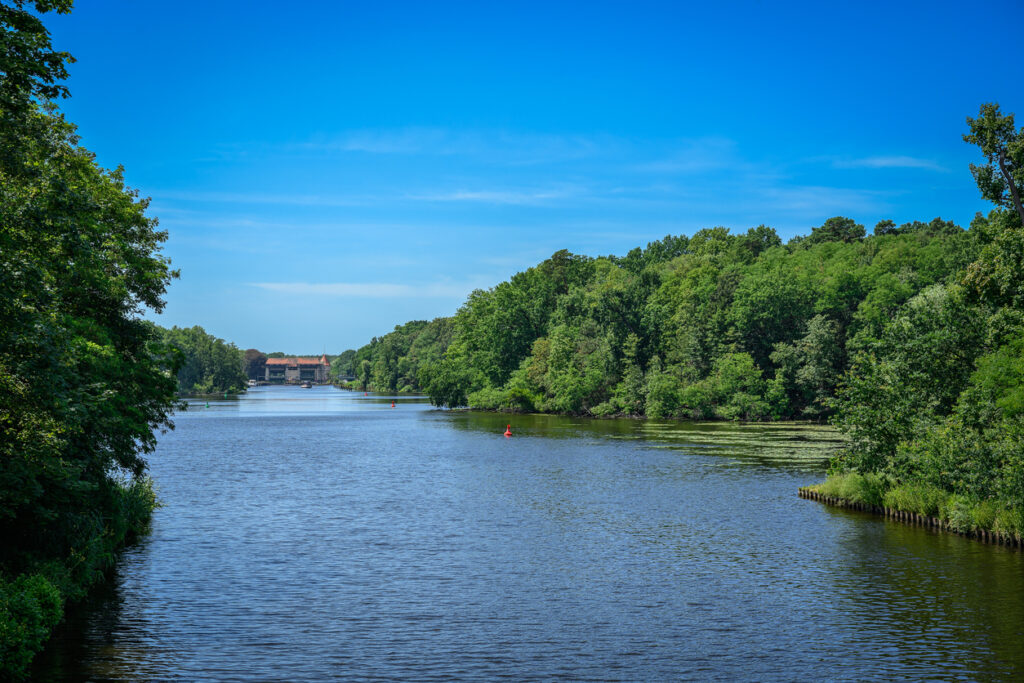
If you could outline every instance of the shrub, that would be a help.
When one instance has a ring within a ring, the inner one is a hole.
[[[40,650],[53,629],[63,616],[63,600],[58,590],[47,578],[40,574],[21,575],[10,582],[0,575],[0,679],[16,679],[24,677],[34,654]]]
[[[468,406],[473,409],[490,410],[497,410],[503,406],[504,400],[504,393],[501,389],[492,387],[485,387],[468,395],[467,400]]]
[[[963,496],[957,495],[950,495],[940,508],[940,516],[949,523],[950,528],[959,532],[970,532],[974,527],[974,518],[972,512],[973,505],[969,499]]]

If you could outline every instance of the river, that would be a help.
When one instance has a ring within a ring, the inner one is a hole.
[[[938,679],[1021,679],[1024,667],[1024,558],[1015,551],[797,498],[797,487],[821,480],[838,436],[827,428],[790,425],[738,425],[500,415],[436,410],[419,398],[364,395],[330,388],[260,387],[239,398],[192,403],[148,460],[164,506],[155,515],[152,534],[124,552],[108,584],[73,611],[39,659],[33,678],[43,681],[107,680],[542,679],[650,680]]]

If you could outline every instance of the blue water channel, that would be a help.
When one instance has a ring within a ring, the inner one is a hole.
[[[1024,561],[1018,552],[797,498],[797,487],[819,481],[840,438],[827,427],[709,424],[500,415],[435,410],[421,399],[356,393],[331,388],[259,387],[239,398],[191,402],[149,460],[163,506],[156,512],[151,535],[124,553],[108,585],[74,610],[38,662],[34,678],[45,681],[415,679],[613,680],[1020,679],[1024,674]]]

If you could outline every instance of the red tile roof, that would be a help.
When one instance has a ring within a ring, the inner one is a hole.
[[[290,358],[268,358],[265,365],[284,365],[288,366],[317,365],[327,365],[326,356],[319,358],[298,358],[294,357]]]

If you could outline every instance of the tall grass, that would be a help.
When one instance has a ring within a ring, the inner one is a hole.
[[[896,510],[934,517],[938,515],[941,507],[949,496],[949,494],[935,487],[924,484],[904,484],[891,486],[882,497],[884,506]]]
[[[830,474],[824,482],[808,487],[820,494],[856,503],[864,503],[940,519],[952,529],[960,532],[991,531],[1006,536],[1019,537],[1024,534],[1024,512],[1003,501],[992,499],[980,500],[950,493],[930,484],[917,482],[899,483],[874,474],[862,474],[852,472]]]
[[[863,475],[853,472],[831,474],[823,483],[809,487],[823,495],[842,499],[847,501],[872,505],[881,505],[886,485],[885,480],[878,475],[871,473]]]

